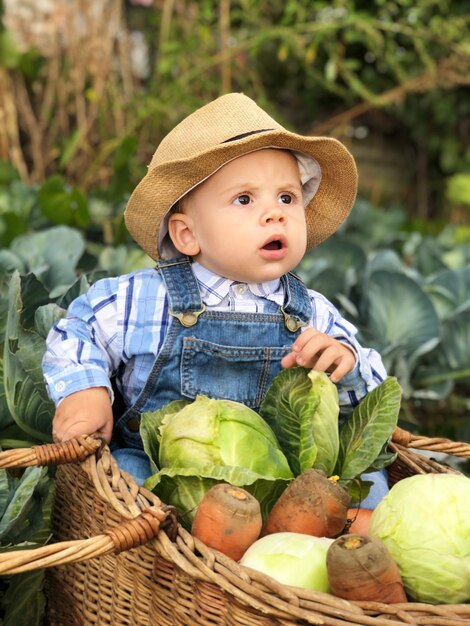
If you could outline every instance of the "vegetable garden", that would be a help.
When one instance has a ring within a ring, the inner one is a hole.
[[[353,212],[340,231],[304,258],[297,270],[308,286],[324,294],[359,330],[360,340],[380,351],[389,375],[386,389],[370,399],[371,407],[362,404],[349,427],[364,436],[370,419],[382,419],[383,431],[366,457],[347,455],[355,432],[317,432],[312,440],[292,427],[310,421],[319,404],[318,385],[297,371],[277,380],[260,413],[287,458],[283,473],[261,480],[245,458],[242,471],[204,475],[204,485],[197,467],[167,468],[159,440],[162,421],[186,409],[183,404],[143,418],[143,436],[156,470],[148,485],[164,501],[191,512],[213,481],[224,481],[254,493],[266,513],[291,479],[313,466],[338,476],[353,498],[364,485],[354,480],[362,471],[389,463],[393,456],[386,445],[396,423],[414,433],[470,442],[470,232],[469,117],[468,90],[470,62],[467,13],[458,3],[339,0],[335,2],[178,1],[97,3],[94,13],[85,0],[76,0],[75,14],[67,2],[57,2],[66,17],[53,13],[59,30],[31,43],[12,3],[0,2],[0,352],[0,448],[5,451],[50,442],[53,406],[46,394],[41,367],[47,332],[73,299],[99,278],[151,266],[153,262],[130,241],[123,224],[122,211],[159,138],[182,117],[202,103],[226,91],[245,91],[284,117],[286,125],[304,132],[330,134],[345,142],[356,155],[363,182]],[[56,470],[33,466],[24,471],[0,469],[0,552],[38,547],[48,543]],[[0,578],[0,616],[5,626],[44,623],[43,569]],[[280,421],[275,403],[285,394],[287,407],[298,392],[305,412],[286,412]],[[433,457],[470,477],[470,461],[432,452]],[[322,391],[324,424],[338,417]],[[377,140],[384,146],[373,169],[367,156]]]

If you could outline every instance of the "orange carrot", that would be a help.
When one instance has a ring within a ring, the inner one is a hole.
[[[205,495],[198,507],[194,518],[191,530],[192,534],[208,546],[223,553],[236,561],[240,559],[249,546],[259,537],[262,525],[262,519],[259,502],[247,490],[224,483],[219,483],[212,487]]]
[[[357,534],[345,534],[334,541],[327,550],[327,571],[332,593],[338,597],[348,600],[376,601],[388,604],[407,602],[407,599],[398,567],[382,541],[375,537]]]
[[[372,511],[368,509],[358,508],[349,508],[347,514],[347,520],[344,532],[354,534],[363,534],[365,535],[369,534],[370,523],[372,514]]]
[[[310,469],[299,474],[289,485],[274,505],[267,518],[262,534],[263,535],[279,532],[292,532],[331,538],[337,536],[345,526],[350,498],[346,490],[342,487],[332,478],[327,478],[323,472],[315,469]]]

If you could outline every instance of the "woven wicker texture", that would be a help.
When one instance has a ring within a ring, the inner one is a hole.
[[[8,573],[23,559],[20,568],[31,569],[40,565],[47,566],[48,624],[52,626],[105,625],[164,626],[170,625],[287,626],[312,624],[330,626],[353,624],[368,626],[396,626],[406,624],[429,626],[463,626],[470,623],[470,605],[432,605],[412,602],[396,605],[367,602],[348,602],[330,595],[285,586],[262,574],[241,566],[223,555],[208,548],[175,523],[172,509],[163,505],[155,495],[137,486],[131,477],[120,471],[107,446],[93,453],[94,443],[82,443],[77,448],[90,447],[90,455],[85,461],[64,463],[58,467],[53,522],[54,538],[58,543],[40,550],[52,550],[40,560],[32,555],[18,556],[22,551],[7,554],[5,562],[0,561],[0,573]],[[390,472],[392,483],[411,474],[457,471],[420,454],[418,450],[430,450],[470,458],[470,444],[454,442],[444,439],[422,438],[398,429],[390,446],[399,455]],[[7,463],[6,453],[1,453],[0,463]]]

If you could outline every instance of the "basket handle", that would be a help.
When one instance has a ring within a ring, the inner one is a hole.
[[[171,536],[176,534],[177,523],[174,508],[170,506],[151,506],[131,520],[127,520],[116,526],[105,530],[100,534],[90,538],[77,540],[64,541],[28,550],[20,550],[10,551],[0,554],[0,575],[10,575],[38,569],[53,567],[70,563],[76,563],[108,554],[112,552],[119,553],[144,544],[157,535],[160,530],[164,530]]]
[[[428,450],[466,458],[470,458],[470,443],[456,442],[446,438],[438,437],[431,438],[415,435],[397,426],[392,436],[392,442],[406,448],[412,448],[420,450]]]
[[[29,448],[13,449],[0,452],[0,469],[12,468],[81,462],[102,448],[104,444],[104,440],[96,436],[79,436],[73,439],[60,443],[53,443],[33,446]],[[470,443],[457,442],[444,438],[432,438],[415,435],[397,426],[392,436],[392,442],[408,448],[423,449],[446,453],[452,455],[470,458]]]
[[[81,462],[102,448],[104,444],[104,440],[95,436],[79,436],[75,438],[64,442],[38,445],[27,448],[12,449],[0,452],[0,469],[13,468],[22,468],[32,466],[39,466],[71,463],[76,462]]]

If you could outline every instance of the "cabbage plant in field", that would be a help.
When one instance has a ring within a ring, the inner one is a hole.
[[[24,434],[36,441],[42,442],[51,440],[51,421],[55,406],[48,398],[41,367],[41,362],[45,347],[45,334],[53,322],[61,313],[60,309],[49,301],[48,292],[33,274],[22,276],[17,271],[12,275],[9,287],[9,308],[5,333],[5,340],[3,358],[3,382],[5,398],[10,415],[1,417],[5,421],[11,416],[15,424],[19,426]],[[27,302],[25,296],[26,292],[28,295]]]
[[[456,382],[469,380],[470,372],[469,350],[470,324],[470,247],[466,239],[458,240],[458,231],[449,227],[436,237],[424,236],[417,232],[406,233],[402,230],[403,216],[393,211],[384,212],[375,210],[364,201],[358,200],[348,220],[336,234],[306,255],[296,270],[310,288],[320,291],[334,303],[347,318],[357,326],[362,343],[378,350],[382,356],[388,373],[399,378],[405,398],[434,400],[447,398],[456,388]]]
[[[44,545],[50,537],[50,521],[54,484],[50,470],[45,467],[28,467],[19,478],[15,478],[6,469],[0,469],[0,553],[7,552],[19,548],[32,549]],[[39,625],[43,623],[46,599],[43,593],[44,569],[0,578],[0,612],[4,626],[13,626],[17,624]]]

